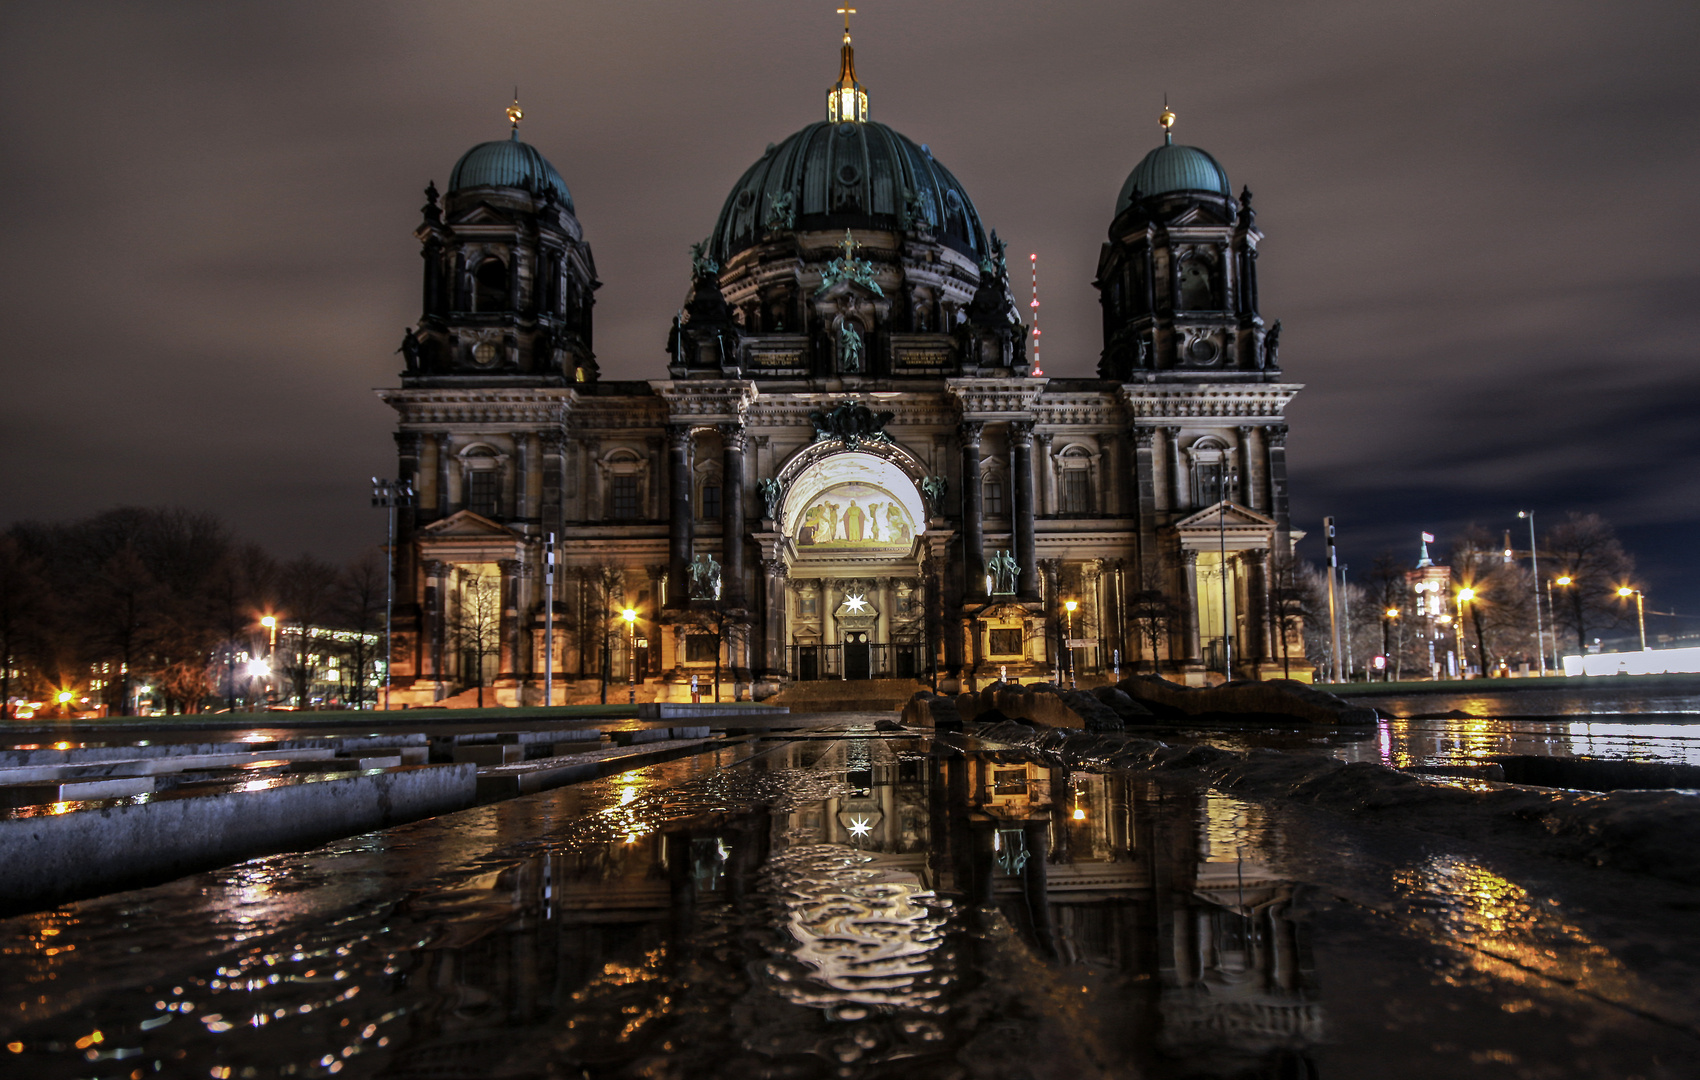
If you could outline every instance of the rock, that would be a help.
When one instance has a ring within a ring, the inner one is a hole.
[[[1348,726],[1375,724],[1378,715],[1373,708],[1351,704],[1334,695],[1293,680],[1235,681],[1217,687],[1189,688],[1149,674],[1123,680],[1118,687],[1135,701],[1157,713],[1177,711],[1188,718],[1210,713],[1233,715],[1266,714],[1313,723]]]
[[[876,731],[888,732],[905,730],[904,724],[895,721],[883,718],[875,722],[874,726]]]
[[[1071,691],[1060,695],[1063,704],[1083,719],[1085,731],[1094,733],[1121,732],[1124,727],[1121,717],[1110,707],[1093,694],[1083,691]]]

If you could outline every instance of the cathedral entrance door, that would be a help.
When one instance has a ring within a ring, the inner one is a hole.
[[[847,633],[844,640],[844,668],[846,680],[865,680],[871,678],[870,646],[867,632],[853,631]]]

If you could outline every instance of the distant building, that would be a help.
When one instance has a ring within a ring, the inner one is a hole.
[[[1453,611],[1450,567],[1433,563],[1428,551],[1429,535],[1425,534],[1417,566],[1405,574],[1413,624],[1427,650],[1431,678],[1457,674],[1452,625],[1454,615]]]
[[[1033,366],[1002,243],[986,231],[965,187],[922,145],[871,119],[847,32],[826,117],[774,144],[737,180],[692,263],[690,292],[666,339],[666,364],[651,381],[604,381],[591,346],[596,269],[567,186],[551,164],[517,134],[471,148],[422,208],[423,315],[404,343],[402,386],[380,392],[398,416],[399,474],[418,494],[399,522],[394,663],[396,703],[431,704],[483,682],[505,703],[540,701],[545,662],[567,677],[637,672],[680,686],[719,667],[747,694],[763,697],[798,679],[931,678],[947,688],[997,678],[1042,679],[1071,664],[1081,676],[1148,663],[1194,684],[1220,673],[1230,645],[1236,677],[1278,676],[1283,652],[1268,601],[1273,561],[1290,556],[1284,409],[1301,387],[1281,378],[1277,332],[1258,312],[1258,230],[1247,190],[1234,197],[1225,170],[1205,151],[1172,143],[1167,109],[1162,138],[1122,185],[1098,267],[1105,342],[1094,379],[1046,378]],[[562,544],[553,597],[545,596],[544,547],[550,533]],[[630,631],[610,620],[628,604],[639,617]]]

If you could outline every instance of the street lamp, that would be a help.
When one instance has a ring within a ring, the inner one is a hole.
[[[621,612],[621,618],[625,621],[628,631],[628,684],[629,704],[635,704],[635,682],[636,668],[635,645],[635,623],[639,614],[634,608],[628,607]]]
[[[275,670],[276,664],[276,651],[278,619],[274,616],[269,614],[260,618],[260,624],[268,630],[268,654],[266,663],[268,678],[268,698],[275,694],[275,688],[269,678],[271,672]]]
[[[1527,518],[1529,523],[1531,550],[1531,566],[1535,595],[1535,608],[1537,628],[1537,650],[1540,673],[1543,677],[1546,673],[1546,665],[1544,643],[1544,636],[1540,604],[1540,581],[1538,567],[1538,556],[1534,520],[1534,511],[1518,511],[1519,518]]]
[[[1554,579],[1547,579],[1547,608],[1552,620],[1553,646],[1552,660],[1555,673],[1560,669],[1559,642],[1559,631],[1557,623],[1556,612],[1552,594],[1552,587],[1555,583],[1562,587],[1568,587],[1574,584],[1574,579],[1569,575],[1561,575]]]
[[[1073,616],[1078,607],[1078,602],[1072,599],[1065,602],[1065,644],[1067,648],[1069,680],[1071,689],[1075,689],[1075,662],[1073,644]]]
[[[73,693],[69,691],[60,691],[57,696],[57,700],[61,707],[62,717],[69,719],[70,707],[74,697]]]
[[[1390,654],[1389,639],[1389,626],[1400,617],[1400,609],[1391,605],[1384,610],[1383,631],[1383,657],[1386,658]],[[1384,669],[1385,675],[1384,681],[1392,681],[1392,664]]]
[[[1618,588],[1617,593],[1619,597],[1626,598],[1633,595],[1637,605],[1641,651],[1648,651],[1646,635],[1644,611],[1644,596],[1641,590],[1626,586]]]
[[[1467,659],[1464,648],[1464,621],[1468,602],[1476,597],[1474,588],[1464,587],[1457,593],[1458,605],[1458,612],[1455,621],[1457,650],[1460,664],[1460,678],[1467,678]]]
[[[385,508],[387,521],[386,566],[386,593],[384,710],[388,711],[390,707],[392,652],[394,568],[396,508],[412,506],[414,494],[410,480],[390,480],[373,477],[372,506]],[[363,673],[356,672],[357,681],[363,678]]]

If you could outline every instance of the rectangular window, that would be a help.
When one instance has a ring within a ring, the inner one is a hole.
[[[691,634],[686,637],[686,661],[692,663],[712,663],[718,658],[718,642],[714,636],[702,634]]]
[[[1019,627],[1009,629],[988,629],[988,650],[991,655],[1004,656],[1020,655],[1022,651],[1022,640],[1023,632]]]
[[[1089,475],[1087,469],[1075,469],[1063,470],[1062,512],[1066,514],[1086,514],[1090,512],[1090,496]]]
[[[611,480],[611,517],[620,520],[630,520],[639,518],[639,476],[632,474],[615,474]]]
[[[993,773],[993,795],[998,796],[1017,796],[1027,794],[1028,776],[1024,767],[1020,769],[996,769]]]
[[[706,521],[718,521],[721,515],[721,490],[718,483],[705,483],[702,488],[701,510],[700,519]]]
[[[1003,487],[1000,481],[993,479],[986,482],[984,486],[984,515],[989,516],[1000,516],[1004,513],[1003,502]]]
[[[488,517],[493,517],[497,514],[498,494],[498,473],[493,470],[478,470],[470,473],[468,477],[467,508],[473,512]]]
[[[1199,461],[1196,467],[1197,489],[1197,501],[1200,506],[1212,505],[1223,499],[1223,470],[1221,461]]]

